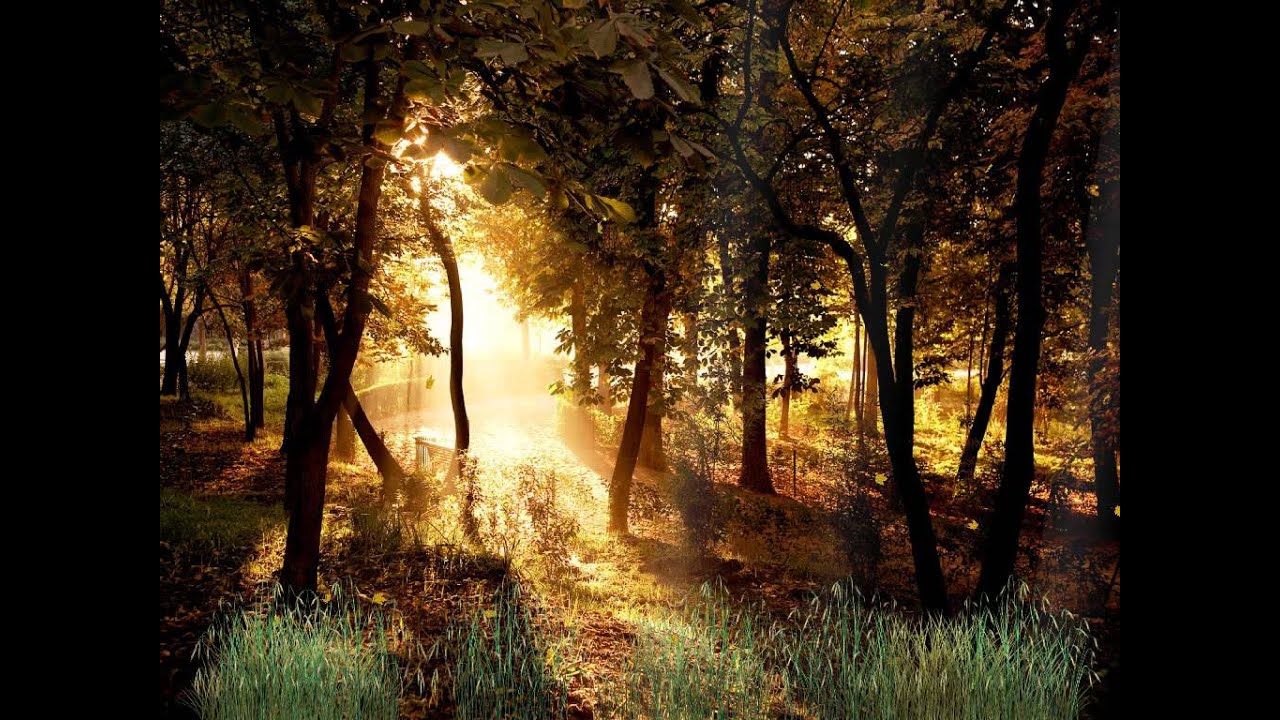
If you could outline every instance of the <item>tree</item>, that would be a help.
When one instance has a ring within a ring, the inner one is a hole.
[[[1044,29],[1044,43],[1049,69],[1038,93],[1037,102],[1024,135],[1018,159],[1015,205],[1017,262],[1015,283],[1017,315],[1011,365],[1006,430],[1006,454],[999,492],[985,540],[982,571],[977,589],[980,596],[995,598],[1013,573],[1022,523],[1035,471],[1034,436],[1036,385],[1045,312],[1042,300],[1042,209],[1041,186],[1051,141],[1070,87],[1093,40],[1094,33],[1100,33],[1110,46],[1109,30],[1118,12],[1118,6],[1104,1],[1100,7],[1086,9],[1086,19],[1074,38],[1068,38],[1071,20],[1081,3],[1075,0],[1058,0],[1051,8]]]

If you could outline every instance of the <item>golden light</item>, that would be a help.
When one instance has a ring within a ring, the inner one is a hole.
[[[463,171],[463,166],[457,163],[442,150],[436,153],[429,161],[429,167],[428,171],[433,179],[439,180],[444,179],[453,179],[459,177]]]

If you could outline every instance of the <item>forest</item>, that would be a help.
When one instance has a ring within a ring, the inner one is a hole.
[[[1120,1],[1103,0],[160,0],[160,716],[240,719],[1049,720],[1120,716]]]

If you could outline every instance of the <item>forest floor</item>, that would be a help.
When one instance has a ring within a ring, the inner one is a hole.
[[[689,551],[670,473],[638,470],[632,496],[631,535],[621,540],[604,531],[610,453],[598,444],[566,445],[544,401],[476,409],[474,446],[482,479],[478,507],[483,549],[462,541],[455,499],[436,494],[429,511],[403,514],[393,528],[369,525],[379,482],[362,450],[357,464],[331,464],[321,575],[324,583],[350,582],[360,596],[393,610],[417,638],[426,644],[484,600],[504,574],[514,571],[533,589],[540,607],[573,635],[569,716],[581,718],[604,716],[631,652],[637,617],[671,606],[717,576],[732,593],[782,616],[816,592],[852,574],[862,587],[910,608],[914,603],[912,564],[904,523],[885,496],[869,493],[867,507],[880,533],[862,545],[843,543],[827,509],[834,481],[822,475],[830,463],[803,438],[775,444],[771,457],[779,497],[743,493],[731,483],[732,467],[717,471],[715,529],[709,555]],[[187,404],[162,399],[160,407],[160,672],[162,716],[192,716],[180,701],[198,669],[191,652],[219,612],[259,597],[271,584],[284,548],[283,469],[278,433],[269,432],[246,445],[235,417],[206,399]],[[1031,508],[1019,571],[1036,593],[1087,618],[1100,642],[1100,664],[1119,656],[1118,545],[1096,540],[1089,504],[1081,489],[1047,480]],[[946,478],[927,475],[941,551],[953,602],[959,604],[977,581],[980,501],[942,491]],[[405,717],[453,717],[446,694],[432,683],[420,693],[407,693],[400,710]],[[440,418],[412,417],[385,423],[386,440],[400,459],[412,458],[412,436]],[[427,678],[444,671],[439,657],[403,659]]]

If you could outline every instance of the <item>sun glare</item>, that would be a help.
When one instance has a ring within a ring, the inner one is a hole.
[[[461,175],[463,170],[463,166],[457,163],[442,150],[438,152],[430,161],[429,172],[432,178],[437,180],[446,179],[454,179]]]

